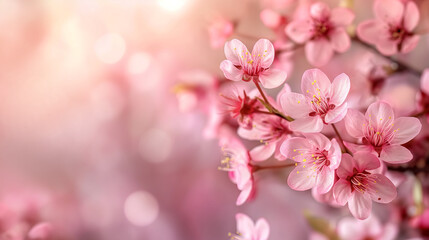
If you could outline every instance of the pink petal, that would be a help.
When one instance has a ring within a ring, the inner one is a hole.
[[[308,152],[312,147],[308,140],[300,137],[292,137],[283,142],[280,148],[280,152],[285,156],[297,162],[302,162],[304,158],[309,158],[310,156]],[[303,153],[303,155],[300,154]]]
[[[397,25],[401,23],[404,11],[404,8],[403,3],[398,0],[377,0],[374,4],[374,12],[377,18],[386,22],[393,25]]]
[[[252,160],[257,161],[262,161],[266,160],[272,156],[276,148],[276,143],[271,143],[267,144],[264,144],[256,147],[252,149],[249,153]]]
[[[336,8],[332,9],[330,16],[330,22],[337,26],[347,26],[351,24],[355,17],[355,15],[350,9],[341,7]]]
[[[349,154],[344,154],[343,153],[341,162],[337,170],[337,176],[342,179],[346,179],[348,177],[353,175],[353,169],[354,169],[356,165],[355,161],[351,155]]]
[[[252,54],[254,58],[260,56],[260,65],[264,68],[269,68],[273,62],[275,53],[274,47],[270,41],[266,39],[259,39],[255,44],[252,51]]]
[[[287,93],[283,94],[280,98],[280,102],[283,110],[285,114],[290,116],[295,119],[301,118],[308,117],[310,112],[312,110],[308,104],[305,96],[301,94],[290,92],[291,93]]]
[[[357,191],[354,191],[351,198],[349,199],[348,206],[350,211],[355,218],[362,220],[367,218],[370,216],[372,207],[372,203],[371,199],[368,194],[363,194]]]
[[[309,40],[312,36],[312,25],[309,19],[305,20],[299,20],[293,21],[287,25],[286,29],[285,30],[286,34],[294,41],[298,43],[303,43]]]
[[[274,29],[278,28],[283,21],[283,17],[278,13],[270,9],[264,9],[260,14],[260,18],[264,25],[270,28]]]
[[[339,179],[335,184],[333,188],[333,193],[334,197],[339,205],[344,206],[349,200],[352,194],[350,182],[344,179]]]
[[[252,220],[246,214],[238,213],[237,215],[236,213],[237,230],[240,234],[242,236],[245,238],[251,238],[254,230],[254,224]]]
[[[239,136],[245,139],[252,140],[260,140],[263,133],[262,132],[258,130],[259,129],[254,127],[251,129],[246,129],[242,127],[239,127],[237,132]]]
[[[259,75],[259,79],[262,85],[266,88],[270,89],[275,88],[279,86],[286,80],[287,74],[287,73],[278,69],[269,69],[263,72]]]
[[[267,240],[269,236],[270,228],[268,223],[264,218],[260,218],[256,223],[254,231],[254,238],[258,240]]]
[[[325,122],[328,123],[336,123],[342,120],[345,116],[347,112],[348,106],[347,102],[346,102],[341,105],[333,109],[328,111],[328,112],[325,116]]]
[[[234,172],[234,177],[237,185],[237,189],[242,190],[246,184],[250,181],[251,181],[251,173],[249,170],[248,166],[244,165],[239,165]]]
[[[392,107],[388,103],[380,101],[373,103],[369,106],[365,115],[365,118],[369,120],[369,124],[375,128],[379,131],[382,131],[393,123],[394,119],[394,113]]]
[[[308,60],[310,64],[314,65],[319,67],[324,65],[329,62],[329,61],[332,57],[334,52],[332,47],[329,41],[324,38],[320,38],[320,39],[307,42],[305,46],[305,53]]]
[[[332,187],[334,183],[335,177],[335,171],[328,168],[329,167],[324,167],[323,169],[317,176],[316,188],[318,193],[321,194],[327,193]]]
[[[41,222],[43,223],[39,223],[33,227],[31,229],[28,234],[29,239],[47,239],[51,237],[53,231],[53,227],[51,223],[45,222]]]
[[[304,132],[305,133],[320,132],[323,128],[324,125],[322,120],[319,115],[314,117],[308,117],[297,119],[294,121],[290,123],[290,129],[294,131]]]
[[[360,138],[364,136],[363,129],[363,125],[365,122],[365,118],[363,114],[357,110],[352,109],[348,109],[347,115],[345,117],[345,126],[347,131],[351,136],[356,138]]]
[[[385,162],[393,164],[398,164],[405,163],[411,160],[413,157],[412,153],[406,148],[402,146],[398,145],[391,145],[389,146],[383,147],[383,148],[380,155],[380,159]]]
[[[330,94],[331,98],[330,101],[331,103],[336,105],[337,106],[342,104],[346,98],[349,92],[350,88],[350,80],[348,76],[346,74],[342,73],[335,78],[331,85]]]
[[[402,117],[395,119],[393,127],[396,131],[394,136],[391,142],[390,142],[392,145],[397,144],[403,144],[408,142],[418,135],[422,127],[421,123],[417,118],[413,117]]]
[[[357,170],[362,172],[362,171],[366,170],[370,170],[375,169],[380,167],[380,162],[378,158],[374,155],[368,152],[356,152],[353,157],[354,157],[356,164]]]
[[[332,169],[337,169],[341,161],[342,152],[340,147],[336,139],[332,139],[331,142],[331,147],[328,153],[330,154],[328,155],[330,162],[330,166],[328,166]]]
[[[330,146],[331,148],[331,143],[329,139],[324,135],[320,133],[303,133],[303,134],[312,145],[317,147],[322,150],[329,150]]]
[[[239,206],[246,202],[250,196],[253,190],[253,185],[252,181],[249,181],[243,188],[237,199],[236,204],[238,206]]]
[[[350,48],[351,44],[351,41],[349,36],[346,31],[342,28],[337,28],[336,30],[331,33],[330,34],[330,40],[332,48],[336,51],[342,53],[346,51]]]
[[[370,195],[370,196],[372,200],[380,203],[388,203],[395,199],[397,195],[396,187],[394,185],[388,178],[383,175],[379,174],[372,174],[372,176],[376,178],[375,182],[371,182],[373,184],[369,185]]]
[[[320,70],[318,69],[310,69],[305,71],[302,77],[301,84],[301,90],[304,95],[311,99],[312,99],[314,95],[319,96],[319,90],[323,97],[324,96],[329,96],[329,94],[331,90],[331,83],[327,76]]]
[[[324,3],[320,2],[319,2],[312,4],[310,8],[310,14],[314,19],[323,20],[324,20],[330,17],[330,9],[328,5]]]
[[[389,39],[383,38],[385,37],[380,37],[378,42],[376,43],[376,47],[378,51],[384,55],[389,56],[396,54],[398,51],[398,45],[397,41],[393,41]]]
[[[356,240],[361,239],[365,239],[366,235],[365,229],[363,224],[358,224],[362,222],[360,221],[358,222],[355,218],[351,218],[347,217],[340,220],[337,227],[338,234],[341,239]]]
[[[421,83],[420,87],[422,91],[428,95],[429,95],[429,68],[428,68],[424,70],[421,78]]]
[[[243,74],[243,72],[236,67],[234,66],[232,62],[228,60],[223,60],[220,65],[220,69],[223,71],[224,75],[227,79],[235,81],[239,81],[242,80]]]
[[[420,39],[420,36],[416,35],[411,35],[413,36],[406,37],[403,42],[401,48],[401,53],[405,54],[410,52],[417,46]]]
[[[366,20],[368,21],[364,21],[358,25],[357,32],[358,37],[364,41],[371,44],[375,44],[378,42],[380,31],[383,27],[385,25],[378,20]]]
[[[224,50],[226,58],[234,64],[232,65],[240,65],[240,54],[247,52],[249,52],[248,51],[245,45],[240,41],[236,39],[234,39],[230,41],[225,43]]]
[[[310,189],[315,185],[316,181],[316,177],[317,173],[313,171],[310,165],[300,164],[293,170],[291,172],[288,177],[287,184],[293,189],[299,191],[304,191]]]
[[[403,23],[406,30],[411,31],[416,27],[419,21],[420,15],[419,11],[416,4],[412,1],[408,1],[406,4],[405,9]]]
[[[276,100],[277,104],[280,105],[281,105],[281,98],[283,95],[284,94],[289,93],[291,92],[291,88],[290,87],[286,82],[283,87],[277,95]]]

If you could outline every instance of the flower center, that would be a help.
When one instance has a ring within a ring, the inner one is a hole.
[[[329,22],[325,20],[325,21],[316,20],[314,23],[313,28],[314,26],[313,34],[313,38],[316,39],[324,37],[326,38],[332,28],[330,23]]]

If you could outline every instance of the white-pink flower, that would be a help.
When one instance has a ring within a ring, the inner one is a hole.
[[[341,151],[340,147],[335,139],[331,140],[319,133],[304,133],[305,138],[299,137],[294,137],[286,140],[282,145],[280,151],[286,157],[295,161],[296,165],[295,169],[290,174],[288,178],[288,184],[292,189],[300,191],[316,188],[319,194],[327,193],[333,186],[335,178],[335,169],[337,169],[341,160]]]
[[[242,42],[236,39],[233,39],[225,44],[225,48],[224,49],[227,60],[222,61],[220,68],[223,72],[226,78],[235,81],[254,81],[258,83],[260,82],[265,88],[273,88],[277,87],[283,83],[287,76],[286,72],[276,69],[271,69],[270,67],[273,63],[275,52],[273,45],[268,39],[261,39],[256,42],[251,53],[248,50]]]
[[[291,39],[298,43],[305,44],[305,53],[308,60],[313,66],[320,66],[324,65],[332,58],[334,51],[342,53],[348,50],[350,46],[350,38],[345,29],[354,19],[354,14],[349,9],[340,7],[331,10],[325,3],[318,2],[311,5],[309,17],[292,21],[286,28],[286,32]]]
[[[390,203],[397,195],[396,187],[394,185],[388,178],[381,174],[375,173],[371,171],[380,167],[380,162],[377,157],[370,153],[366,152],[356,152],[353,157],[348,154],[343,154],[340,166],[337,170],[337,175],[339,179],[335,184],[333,190],[334,196],[336,200],[340,205],[345,205],[347,202],[350,211],[355,218],[361,219],[365,219],[369,217],[372,209],[372,200],[381,203]]]
[[[398,164],[410,161],[413,157],[412,153],[406,148],[400,145],[412,140],[420,131],[422,126],[419,120],[414,117],[402,117],[395,119],[394,113],[392,107],[386,102],[379,101],[370,105],[367,110],[365,115],[356,110],[350,109],[345,119],[345,126],[347,131],[351,136],[362,139],[363,144],[367,147],[368,151],[375,151],[380,158],[382,160],[388,163]]]
[[[364,220],[358,220],[354,218],[347,217],[340,220],[337,227],[337,231],[340,238],[346,240],[366,240],[370,239],[375,240],[394,240],[398,233],[398,226],[392,222],[387,222],[384,226],[380,223],[379,219],[373,215],[368,218]]]
[[[293,93],[294,92],[283,94],[281,98],[281,105],[284,113],[295,119],[294,121],[290,123],[290,127],[293,131],[308,132],[320,132],[325,124],[334,123],[341,121],[347,113],[347,103],[345,100],[350,89],[350,81],[348,76],[344,73],[337,76],[332,83],[330,81],[326,75],[319,69],[311,69],[304,72],[301,83],[301,90],[303,94]]]
[[[268,222],[263,218],[258,219],[256,223],[256,224],[246,215],[241,213],[237,213],[239,214],[236,214],[237,228],[237,234],[232,235],[232,233],[230,236],[232,240],[266,240],[268,239],[270,230]]]
[[[386,55],[392,55],[399,52],[403,53],[407,53],[416,47],[420,37],[413,32],[419,21],[419,11],[416,4],[412,1],[408,1],[404,3],[399,0],[377,0],[374,4],[375,19],[365,21],[359,24],[357,31],[358,36],[364,41],[376,45],[377,50]]]

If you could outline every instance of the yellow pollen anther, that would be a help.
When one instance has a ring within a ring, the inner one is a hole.
[[[381,134],[379,133],[381,132],[376,132],[377,135]]]
[[[296,152],[296,149],[292,150],[295,152]]]
[[[308,160],[304,159],[303,158],[303,162],[306,162]]]
[[[305,91],[308,93],[309,93],[309,90]]]
[[[299,164],[295,163],[295,167],[296,166]]]
[[[302,101],[298,101],[298,105],[300,102]]]
[[[297,174],[299,174],[299,171],[297,171]]]
[[[304,168],[307,166],[303,165],[303,169]]]

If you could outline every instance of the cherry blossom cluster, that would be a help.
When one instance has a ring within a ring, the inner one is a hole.
[[[419,172],[426,171],[424,165],[415,164],[422,158],[425,162],[428,154],[422,142],[428,142],[422,135],[425,129],[422,125],[429,112],[429,69],[422,72],[390,57],[397,54],[406,54],[416,48],[423,32],[415,31],[421,19],[416,1],[375,0],[373,4],[373,18],[354,24],[355,14],[351,5],[331,8],[325,3],[313,1],[296,7],[295,17],[280,14],[272,9],[262,10],[260,17],[263,23],[275,33],[276,39],[258,39],[251,51],[238,39],[227,40],[234,35],[236,23],[219,19],[209,30],[212,46],[217,48],[223,41],[225,58],[219,65],[224,77],[217,78],[205,75],[203,84],[190,84],[176,92],[181,105],[194,108],[201,104],[200,108],[209,115],[209,122],[204,133],[206,137],[217,137],[224,157],[218,169],[227,171],[230,179],[239,189],[236,205],[245,204],[257,196],[257,185],[255,180],[260,170],[286,169],[284,175],[290,188],[297,191],[311,190],[312,195],[316,201],[335,207],[347,206],[352,217],[345,218],[325,231],[314,231],[315,239],[396,239],[401,216],[395,210],[391,222],[383,224],[371,213],[373,202],[394,205],[399,209],[406,207],[397,189],[402,187],[411,193],[415,188],[403,187],[404,178],[411,176],[414,184],[421,184]],[[355,44],[372,52],[382,59],[372,65],[366,76],[370,90],[366,96],[363,90],[358,103],[350,93],[356,80],[347,71],[346,65],[336,64],[337,72],[343,72],[331,80],[320,68],[330,63],[338,56],[347,52]],[[422,80],[416,106],[410,106],[412,114],[403,114],[390,103],[377,95],[388,77],[407,72],[418,76]],[[255,223],[246,215],[239,212],[236,216],[237,224],[237,234],[230,234],[231,239],[266,240],[269,236],[269,225],[263,217]],[[311,67],[303,72],[299,90],[295,91],[285,80],[291,71],[293,63],[292,57],[302,48]],[[413,207],[418,207],[417,213],[410,214],[407,218],[414,229],[429,229],[427,213],[424,201],[414,199]],[[274,99],[267,92],[277,88],[277,94]],[[248,139],[254,143],[250,148]]]

